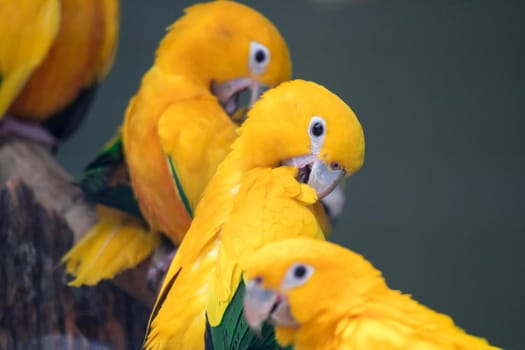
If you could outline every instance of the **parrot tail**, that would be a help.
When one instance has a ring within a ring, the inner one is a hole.
[[[75,278],[68,284],[72,286],[94,285],[104,279],[110,279],[120,272],[135,266],[150,255],[160,242],[160,237],[158,233],[149,231],[142,220],[120,211],[106,207],[98,205],[97,210],[99,217],[97,224],[62,258],[61,263],[65,263],[66,272]]]

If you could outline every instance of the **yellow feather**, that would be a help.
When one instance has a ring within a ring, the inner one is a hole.
[[[148,231],[141,221],[125,213],[99,205],[97,209],[99,216],[98,222],[62,259],[62,263],[66,262],[66,272],[76,277],[68,284],[74,286],[97,284],[100,280],[113,278],[118,273],[135,266],[152,253],[159,243],[159,234]]]
[[[177,172],[186,196],[189,200],[191,207],[195,208],[209,180],[215,172],[217,166],[225,157],[231,144],[237,136],[235,132],[235,126],[217,103],[215,99],[210,96],[204,98],[182,101],[169,107],[162,115],[159,121],[158,129],[160,141],[164,149],[164,153],[170,156],[177,166]]]
[[[41,64],[48,52],[58,32],[61,16],[59,0],[23,0],[19,1],[9,0],[0,0],[0,7],[0,119],[4,116],[7,110],[26,83],[34,69]]]

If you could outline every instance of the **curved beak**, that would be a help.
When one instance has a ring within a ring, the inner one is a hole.
[[[267,320],[274,325],[289,327],[296,327],[300,324],[292,317],[286,297],[276,293],[268,289],[261,288],[253,279],[247,283],[243,301],[244,309],[244,314],[247,322],[250,327],[256,334],[261,335],[262,324]]]
[[[264,91],[266,91],[269,87],[247,77],[240,78],[231,80],[221,83],[212,82],[211,91],[217,98],[228,115],[236,122],[242,122],[246,117],[247,112],[260,97]],[[249,92],[248,106],[240,106],[240,96],[245,91]]]
[[[338,218],[342,213],[344,208],[345,200],[345,195],[343,187],[341,184],[338,184],[332,191],[321,200],[322,206],[323,204],[324,209],[330,220],[331,225],[334,226]]]
[[[244,309],[244,314],[248,324],[253,331],[260,336],[263,322],[269,318],[272,309],[277,299],[277,295],[270,290],[259,288],[253,280],[252,280],[247,283],[243,301]]]
[[[327,166],[324,162],[318,160],[313,163],[310,174],[309,179],[307,183],[315,189],[318,195],[319,199],[323,199],[331,193],[341,181],[345,175],[345,171],[342,169],[333,169]]]
[[[314,155],[307,155],[290,158],[284,161],[283,164],[296,167],[299,170],[298,175],[298,181],[309,185],[314,188],[319,198],[322,199],[329,195],[337,186],[341,181],[346,173],[347,172],[335,163],[329,166],[328,166],[321,160]]]

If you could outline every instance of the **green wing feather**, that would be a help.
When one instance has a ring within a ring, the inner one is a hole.
[[[177,174],[176,168],[173,161],[171,156],[168,156],[168,161],[171,174],[174,181],[181,200],[187,212],[191,218],[193,218],[193,214],[191,206],[187,197],[184,191],[184,189],[178,175]]]
[[[243,315],[243,298],[245,287],[243,282],[241,281],[234,296],[225,313],[220,324],[216,327],[210,327],[209,323],[206,324],[205,347],[206,350],[226,350],[230,349],[237,350],[257,349],[278,350],[291,350],[292,347],[283,348],[278,345],[274,336],[274,328],[265,323],[262,328],[261,336],[256,335],[249,327]]]
[[[126,165],[123,150],[122,139],[120,131],[104,148],[98,156],[85,169],[79,184],[85,195],[90,201],[123,211],[142,218],[142,215],[129,180],[129,173]]]
[[[88,164],[84,171],[79,184],[87,198],[91,201],[117,209],[142,218],[142,215],[129,180],[129,173],[126,165],[122,142],[122,137],[120,131],[104,148],[94,161]],[[172,157],[168,157],[169,167],[178,192],[188,214],[193,217],[192,210],[189,201],[184,192],[182,184],[177,174],[176,168],[171,158]]]

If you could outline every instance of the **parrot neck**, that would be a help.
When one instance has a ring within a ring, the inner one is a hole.
[[[227,158],[231,158],[232,162],[236,162],[239,170],[244,171],[260,167],[273,168],[280,166],[280,161],[276,156],[276,152],[268,152],[264,150],[268,148],[261,148],[257,141],[241,135],[232,145],[232,150]]]
[[[232,149],[232,150],[221,163],[217,169],[216,174],[213,178],[219,178],[231,179],[235,178],[235,181],[239,181],[243,174],[254,167],[249,157],[247,157],[241,152],[237,149]]]
[[[333,349],[340,349],[340,339],[337,339],[334,335],[334,331],[338,328],[338,323],[334,322],[323,322],[325,323],[305,324],[301,325],[299,329],[287,327],[275,327],[277,341],[283,346],[293,344],[293,348],[296,350],[310,350]]]
[[[380,317],[381,305],[385,305],[385,301],[388,300],[389,291],[380,274],[369,276],[364,280],[350,282],[341,280],[340,286],[349,286],[341,289],[337,286],[333,286],[333,296],[322,300],[311,306],[317,308],[317,312],[312,312],[307,320],[301,322],[301,326],[297,329],[291,328],[276,328],[276,338],[283,343],[293,343],[296,350],[305,349],[336,349],[343,348],[343,335],[346,329],[353,327],[363,317]]]

